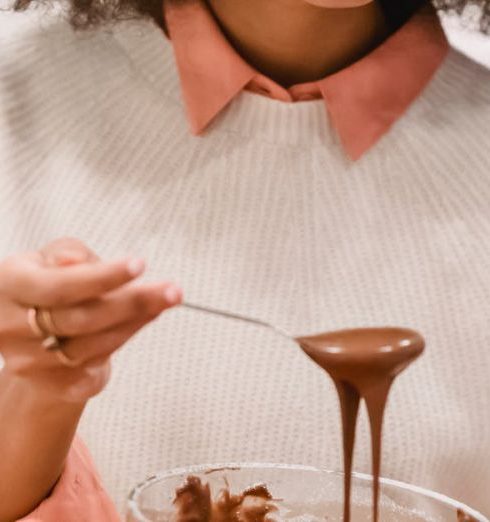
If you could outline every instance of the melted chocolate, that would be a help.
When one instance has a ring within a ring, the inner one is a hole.
[[[381,440],[383,416],[390,388],[395,377],[423,352],[425,344],[421,335],[412,330],[400,328],[367,328],[361,329],[345,330],[297,338],[296,340],[306,353],[310,357],[330,375],[336,386],[340,402],[343,431],[344,471],[344,522],[350,522],[350,504],[352,461],[357,418],[360,400],[364,399],[367,409],[371,428],[373,489],[373,521],[378,521],[379,484],[381,453]]]
[[[188,476],[184,485],[177,489],[175,496],[174,503],[176,511],[175,522],[207,522],[211,520],[212,511],[211,506],[212,505],[210,488],[209,484],[203,484],[199,478],[194,476]]]
[[[193,476],[189,476],[184,485],[177,489],[174,504],[176,512],[173,521],[178,522],[267,522],[267,515],[277,510],[272,497],[266,486],[261,484],[248,488],[240,494],[232,494],[228,486],[220,490],[215,499],[212,499],[209,484],[203,484],[200,478]]]

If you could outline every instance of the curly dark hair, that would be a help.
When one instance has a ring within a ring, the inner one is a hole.
[[[162,6],[162,1],[179,3],[190,0],[66,0],[70,22],[75,29],[86,29],[110,22],[130,19],[137,17],[145,17],[153,19],[158,25],[165,29]],[[433,5],[439,10],[462,14],[468,6],[472,5],[479,9],[479,25],[482,32],[490,34],[490,0],[432,0]],[[427,0],[379,0],[382,5],[393,28],[397,27],[404,23],[412,13]],[[19,11],[26,10],[29,6],[39,3],[44,3],[50,0],[14,0],[14,10]]]

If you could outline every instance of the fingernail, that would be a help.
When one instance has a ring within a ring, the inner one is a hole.
[[[127,263],[127,267],[128,271],[131,276],[135,277],[139,275],[144,271],[145,265],[144,260],[142,259],[132,259]]]
[[[164,297],[168,304],[176,304],[180,301],[181,295],[180,290],[176,287],[172,285],[168,286],[164,289]]]

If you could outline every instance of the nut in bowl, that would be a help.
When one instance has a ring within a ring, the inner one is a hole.
[[[343,473],[321,470],[310,467],[276,464],[218,464],[184,468],[155,475],[133,489],[128,498],[127,522],[276,522],[280,521],[313,522],[322,521],[341,522],[343,515]],[[467,506],[442,495],[410,485],[387,479],[381,479],[380,518],[384,522],[490,522],[486,517]],[[353,490],[351,518],[354,522],[372,520],[372,476],[354,473],[352,479]]]

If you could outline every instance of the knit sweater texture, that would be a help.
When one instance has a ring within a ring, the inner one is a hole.
[[[288,104],[243,91],[201,137],[191,137],[184,114],[171,45],[158,28],[147,22],[130,22],[91,33],[75,34],[65,22],[49,16],[2,14],[0,45],[0,256],[38,247],[59,236],[78,236],[104,258],[134,254],[147,259],[147,280],[171,278],[183,286],[187,300],[263,318],[298,334],[371,325],[401,325],[418,329],[427,339],[426,355],[396,381],[385,420],[383,475],[437,490],[490,514],[490,458],[490,72],[453,50],[423,94],[385,136],[356,163],[347,158],[326,115],[323,100]],[[164,314],[115,356],[112,380],[107,389],[90,403],[78,431],[91,450],[105,484],[122,513],[128,489],[154,471],[191,464],[246,461],[299,463],[341,469],[340,424],[337,400],[332,382],[296,346],[271,332],[179,308]],[[370,455],[366,416],[363,410],[354,463],[357,470],[370,471]]]

